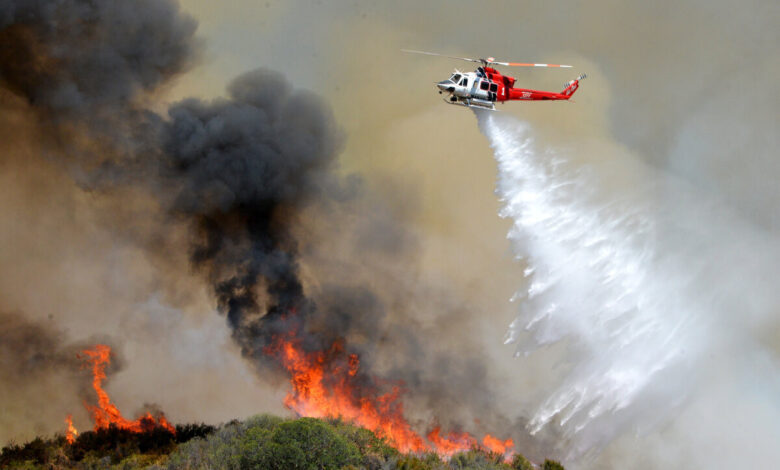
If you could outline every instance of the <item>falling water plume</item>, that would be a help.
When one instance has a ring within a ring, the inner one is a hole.
[[[685,295],[685,285],[690,281],[675,259],[658,250],[657,242],[663,221],[653,206],[652,181],[617,197],[600,194],[600,174],[585,165],[574,164],[564,151],[538,148],[529,125],[504,116],[480,113],[478,118],[481,130],[491,142],[498,166],[497,194],[503,204],[500,215],[513,221],[508,237],[518,258],[525,263],[526,284],[512,299],[519,303],[519,315],[509,328],[506,343],[517,343],[517,355],[527,355],[545,345],[561,342],[568,348],[565,371],[527,425],[533,434],[554,422],[562,428],[575,455],[606,443],[632,423],[652,421],[679,404],[685,395],[685,381],[670,384],[667,379],[678,379],[689,370],[688,363],[698,352],[694,325],[698,322],[700,309],[696,302]],[[657,403],[659,407],[647,407],[646,403]]]

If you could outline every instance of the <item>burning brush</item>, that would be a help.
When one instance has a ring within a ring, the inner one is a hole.
[[[111,347],[99,344],[92,349],[83,350],[78,357],[86,362],[83,366],[90,366],[93,374],[92,386],[98,398],[97,406],[83,403],[90,413],[95,424],[94,430],[98,431],[113,426],[119,429],[137,433],[146,432],[158,428],[164,428],[175,435],[175,428],[170,424],[162,413],[155,416],[148,412],[133,421],[122,416],[121,412],[111,401],[107,393],[102,387],[102,383],[106,378],[105,368],[110,364]],[[71,445],[79,434],[72,422],[72,416],[68,415],[66,419],[67,428],[66,439]]]
[[[500,454],[506,459],[511,459],[514,444],[512,438],[503,441],[486,433],[481,443],[471,434],[464,432],[450,432],[442,436],[440,426],[434,427],[424,438],[414,430],[404,416],[401,396],[402,383],[390,384],[390,391],[382,392],[379,380],[372,378],[366,383],[366,377],[358,377],[360,362],[357,355],[345,353],[343,341],[336,341],[328,351],[306,352],[303,348],[300,339],[289,332],[286,337],[278,337],[274,343],[265,348],[264,352],[276,358],[289,373],[292,389],[287,395],[284,402],[286,406],[300,416],[323,418],[341,418],[373,431],[376,435],[387,440],[389,444],[401,451],[419,453],[432,451],[446,458],[456,453],[476,448]]]

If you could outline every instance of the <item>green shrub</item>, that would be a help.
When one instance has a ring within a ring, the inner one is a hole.
[[[193,424],[176,425],[176,431],[175,438],[177,443],[181,443],[186,442],[197,437],[203,438],[217,430],[215,426],[202,423],[198,424],[192,423]]]
[[[398,470],[446,470],[448,467],[434,454],[427,454],[423,456],[409,455],[399,456],[395,461],[395,466],[389,467]]]
[[[268,414],[263,414],[261,415],[256,415],[249,418],[242,423],[239,422],[235,423],[244,429],[257,428],[271,430],[286,420],[284,418]]]
[[[204,438],[196,438],[180,445],[169,457],[167,466],[169,470],[190,469],[241,470],[239,462],[240,456],[238,447],[236,443],[243,435],[243,424],[236,422],[230,422]]]
[[[0,467],[10,466],[14,462],[20,464],[24,462],[31,464],[43,464],[47,462],[47,447],[45,442],[40,437],[36,437],[35,439],[23,445],[19,445],[12,443],[4,447],[0,456]]]
[[[512,469],[517,470],[534,470],[534,465],[521,454],[517,453],[513,457],[511,465]]]
[[[564,470],[564,469],[563,465],[556,461],[547,459],[544,463],[542,468],[544,469],[542,470]]]
[[[110,468],[113,470],[125,470],[148,469],[149,467],[156,466],[160,469],[159,465],[163,463],[166,459],[166,456],[154,455],[133,454]]]
[[[373,431],[350,424],[338,419],[328,421],[340,435],[357,446],[358,450],[363,457],[362,462],[363,466],[370,470],[381,468],[382,464],[391,459],[400,455],[399,451],[388,444],[386,440],[377,437]]]
[[[242,468],[258,468],[273,470],[305,470],[336,469],[360,462],[360,454],[357,446],[343,437],[330,425],[320,420],[309,418],[302,418],[297,420],[280,423],[271,432],[263,431],[247,437],[243,442],[245,451],[241,459]]]
[[[511,467],[503,462],[503,455],[479,449],[473,449],[466,452],[460,452],[453,455],[448,463],[451,469],[458,470],[511,470]]]
[[[446,462],[435,453],[417,454],[402,454],[371,431],[340,420],[322,420],[310,418],[287,420],[269,415],[258,415],[241,422],[236,420],[218,427],[202,424],[177,426],[175,435],[160,427],[141,433],[134,433],[112,427],[98,431],[87,431],[79,435],[74,444],[67,444],[63,435],[46,440],[37,438],[23,445],[9,444],[0,451],[0,468],[23,470],[62,470],[66,469],[93,470],[246,470],[254,469],[273,470],[531,470],[536,468],[520,454],[515,455],[511,463],[503,462],[503,456],[478,449],[456,454]],[[552,460],[545,460],[542,470],[564,470],[561,464]]]

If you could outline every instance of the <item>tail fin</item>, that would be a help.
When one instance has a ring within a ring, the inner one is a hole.
[[[566,96],[571,97],[578,88],[580,80],[586,78],[586,74],[582,74],[575,79],[568,82],[564,85],[565,87],[561,94]]]

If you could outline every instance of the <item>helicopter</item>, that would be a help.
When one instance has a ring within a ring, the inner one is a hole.
[[[565,83],[564,88],[560,93],[518,88],[514,88],[515,78],[502,74],[492,66],[541,67],[548,67],[571,68],[571,65],[531,63],[501,62],[492,57],[484,58],[467,58],[422,51],[402,49],[403,52],[437,56],[473,62],[482,64],[473,72],[461,72],[456,68],[454,73],[447,79],[436,83],[439,94],[448,93],[444,101],[449,104],[496,111],[495,102],[504,103],[508,101],[542,101],[549,100],[568,101],[578,88],[580,80],[586,78],[585,73]]]

